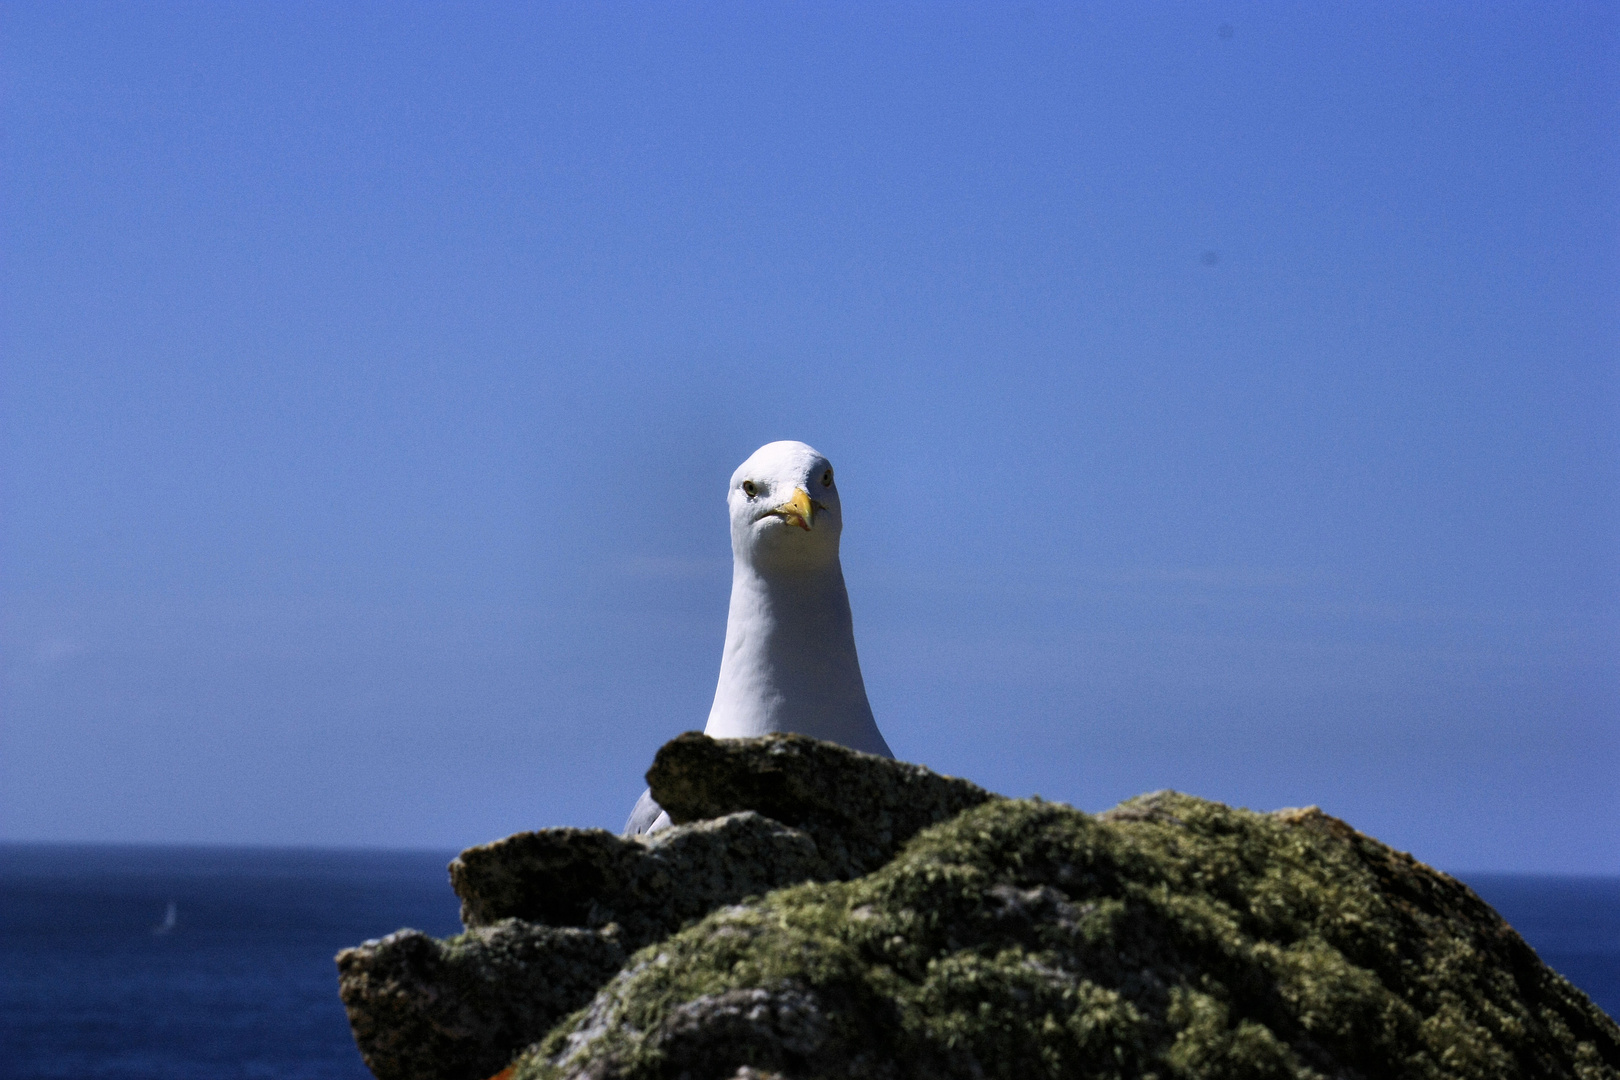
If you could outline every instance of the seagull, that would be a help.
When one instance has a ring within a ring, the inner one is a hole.
[[[744,738],[779,732],[799,733],[885,757],[893,756],[873,717],[858,660],[848,596],[838,553],[843,521],[833,468],[825,456],[801,441],[775,441],[760,448],[733,473],[727,494],[734,565],[726,635],[716,692],[704,733],[715,738]],[[625,836],[665,828],[671,821],[647,791],[640,797],[626,824]]]

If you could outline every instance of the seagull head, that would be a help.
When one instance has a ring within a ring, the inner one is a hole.
[[[778,441],[762,446],[733,473],[728,491],[734,558],[766,573],[808,572],[837,560],[841,525],[840,503],[831,463],[812,447],[798,441]]]

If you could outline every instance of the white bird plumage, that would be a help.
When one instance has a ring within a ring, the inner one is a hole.
[[[843,521],[833,468],[827,458],[803,442],[779,441],[762,446],[734,472],[728,490],[733,558],[733,577],[726,635],[716,693],[704,732],[716,738],[752,737],[777,732],[797,732],[870,753],[893,756],[875,722],[865,689],[856,649],[850,606],[838,552]],[[669,822],[647,793],[640,800],[625,827],[627,835],[651,831]]]

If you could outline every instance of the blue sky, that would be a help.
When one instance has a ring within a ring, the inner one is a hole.
[[[1444,869],[1620,872],[1620,16],[1605,4],[77,5],[8,3],[3,10],[0,566],[0,838],[457,847],[548,824],[620,826],[657,745],[705,720],[723,636],[730,565],[723,489],[734,466],[766,440],[802,438],[835,461],[845,506],[844,561],[873,709],[896,753],[1009,794],[1037,793],[1091,810],[1163,786],[1257,808],[1313,803]]]

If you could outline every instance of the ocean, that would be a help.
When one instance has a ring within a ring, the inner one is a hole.
[[[0,1077],[69,1080],[369,1080],[338,998],[334,955],[340,949],[409,925],[439,936],[459,932],[458,905],[444,870],[454,852],[379,852],[204,848],[14,846],[0,846]],[[172,902],[173,928],[164,929]]]
[[[439,936],[458,932],[457,904],[444,869],[453,853],[200,848],[0,845],[0,1077],[33,1080],[363,1080],[369,1077],[352,1042],[337,994],[333,956],[339,949],[408,925]],[[1475,875],[1464,878],[1520,931],[1542,956],[1612,1015],[1620,1015],[1620,879]]]

